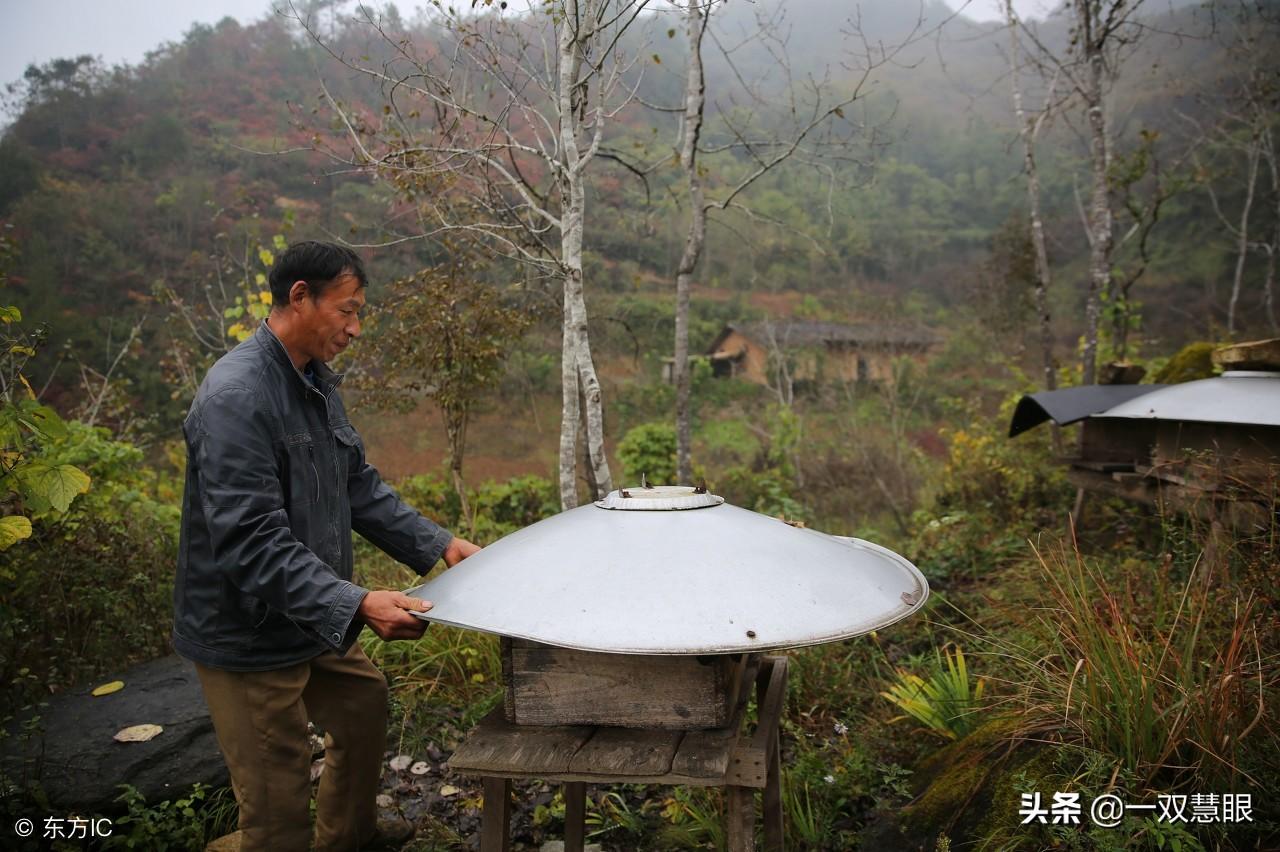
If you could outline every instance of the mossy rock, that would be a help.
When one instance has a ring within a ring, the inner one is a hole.
[[[1152,382],[1159,384],[1174,384],[1214,377],[1218,372],[1212,360],[1212,353],[1217,348],[1215,344],[1203,341],[1190,343],[1169,359],[1167,363],[1153,375]]]
[[[1019,791],[1013,791],[1012,775],[1036,776],[1041,768],[1051,772],[1052,760],[1046,760],[1048,752],[1041,744],[1016,739],[1020,721],[1013,718],[1000,718],[984,724],[966,737],[941,748],[918,765],[913,776],[916,799],[895,814],[884,814],[864,831],[861,838],[863,848],[933,851],[940,836],[946,836],[956,843],[975,841],[998,830],[1003,817],[1012,816],[1016,819]],[[1012,800],[1012,811],[997,814],[996,809],[1009,807],[1007,800]]]

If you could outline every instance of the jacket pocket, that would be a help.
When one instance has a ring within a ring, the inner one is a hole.
[[[360,460],[363,450],[359,436],[355,429],[348,424],[337,426],[333,429],[338,457],[340,481],[344,483],[351,472],[358,469],[360,465]]]
[[[285,444],[287,472],[284,480],[287,485],[286,504],[291,505],[312,505],[318,501],[320,494],[320,475],[315,444],[311,433],[305,432],[286,436]]]

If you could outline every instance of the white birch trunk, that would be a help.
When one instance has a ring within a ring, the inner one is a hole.
[[[1051,276],[1040,206],[1040,187],[1035,156],[1035,145],[1037,133],[1053,101],[1054,85],[1050,84],[1045,103],[1045,113],[1033,123],[1029,123],[1024,112],[1018,75],[1019,65],[1019,48],[1017,34],[1017,21],[1011,0],[1006,0],[1006,16],[1010,32],[1010,72],[1013,102],[1019,135],[1023,142],[1024,166],[1026,171],[1030,232],[1034,253],[1036,278],[1033,300],[1038,320],[1043,379],[1046,390],[1056,390],[1056,375],[1053,356],[1053,342],[1048,294],[1051,283]],[[1052,439],[1055,454],[1062,455],[1062,431],[1054,424]]]
[[[698,0],[688,0],[685,12],[689,50],[687,63],[685,103],[680,161],[685,171],[689,189],[690,219],[684,247],[677,270],[676,281],[675,333],[673,370],[676,392],[677,483],[688,483],[692,481],[689,346],[688,336],[690,291],[693,273],[703,252],[707,212],[697,162],[697,145],[703,121],[705,97],[705,84],[701,54],[701,43],[706,24]]]
[[[1103,89],[1104,61],[1102,39],[1095,31],[1097,22],[1093,0],[1073,0],[1078,26],[1077,38],[1085,65],[1083,91],[1088,123],[1092,188],[1088,213],[1088,232],[1090,247],[1089,276],[1085,307],[1086,319],[1085,343],[1082,361],[1082,385],[1095,384],[1102,293],[1108,290],[1111,274],[1111,259],[1113,244],[1113,226],[1109,195],[1107,127]]]
[[[1056,376],[1053,361],[1051,322],[1047,293],[1051,283],[1051,270],[1049,265],[1040,206],[1040,188],[1035,157],[1035,139],[1039,126],[1039,120],[1034,125],[1028,122],[1023,106],[1018,76],[1019,49],[1016,28],[1017,24],[1011,0],[1006,0],[1006,13],[1010,31],[1011,53],[1011,76],[1012,94],[1018,131],[1023,143],[1024,165],[1027,175],[1027,188],[1031,238],[1034,252],[1036,277],[1034,299],[1039,325],[1043,375],[1046,390],[1056,389]],[[1053,100],[1053,85],[1046,99],[1046,111]]]
[[[578,498],[574,473],[579,411],[578,394],[581,388],[585,407],[586,441],[592,468],[589,472],[600,494],[612,490],[611,475],[604,450],[602,396],[590,351],[583,283],[582,252],[585,205],[585,161],[576,138],[581,123],[574,97],[583,59],[583,45],[580,38],[580,21],[593,17],[593,3],[587,2],[585,14],[581,14],[577,0],[565,3],[566,18],[561,22],[558,45],[558,104],[562,170],[560,180],[563,209],[561,215],[561,263],[564,305],[564,334],[562,342],[562,414],[559,469],[562,509],[577,506]]]
[[[559,448],[559,486],[562,510],[578,506],[575,451],[578,435],[578,425],[580,417],[575,338],[575,331],[570,315],[570,304],[565,298],[562,334],[562,409]]]

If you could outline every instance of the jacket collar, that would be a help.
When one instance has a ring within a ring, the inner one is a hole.
[[[314,359],[307,364],[316,378],[317,384],[314,388],[300,370],[295,367],[287,350],[264,318],[254,335],[258,344],[276,360],[291,371],[295,375],[305,391],[316,388],[326,398],[345,376],[335,372],[324,363]]]

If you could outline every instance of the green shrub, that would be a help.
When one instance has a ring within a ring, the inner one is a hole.
[[[650,485],[676,485],[676,434],[673,424],[662,422],[640,424],[628,431],[617,446],[617,455],[624,469],[625,482],[629,485],[639,485],[643,476]]]
[[[162,655],[168,650],[180,512],[173,482],[144,466],[141,450],[127,443],[110,439],[105,431],[72,422],[62,436],[45,443],[37,460],[52,466],[72,464],[89,474],[93,485],[64,511],[37,515],[31,537],[7,551],[0,586],[0,675],[8,686],[3,699],[6,709],[128,664]]]

